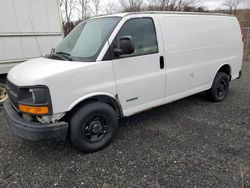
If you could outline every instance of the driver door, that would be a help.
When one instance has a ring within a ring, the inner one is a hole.
[[[120,38],[130,36],[134,45],[134,51],[132,54],[119,56],[113,59],[113,64],[117,91],[120,103],[121,103],[123,110],[125,116],[130,115],[145,109],[160,105],[160,104],[164,103],[166,74],[164,63],[163,49],[158,47],[162,47],[157,40],[157,34],[153,18],[149,17],[141,18],[133,18],[126,21],[118,33],[115,40],[119,41]]]

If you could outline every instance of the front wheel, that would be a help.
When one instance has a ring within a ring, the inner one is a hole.
[[[109,105],[105,103],[99,102],[94,102],[85,105],[74,113],[70,120],[70,137],[71,141],[75,147],[82,151],[86,153],[93,152],[100,150],[108,145],[117,132],[118,126],[118,120],[117,115],[113,108]]]
[[[227,95],[229,88],[229,75],[223,72],[218,72],[216,75],[212,85],[212,88],[206,92],[209,98],[210,99],[214,102],[219,102],[224,100]]]
[[[4,104],[2,103],[4,102],[8,99],[8,95],[7,92],[5,85],[6,80],[4,78],[0,77],[0,105]]]

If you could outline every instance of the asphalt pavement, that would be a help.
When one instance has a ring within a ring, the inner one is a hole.
[[[225,101],[218,103],[212,103],[207,101],[203,93],[192,96],[130,117],[120,121],[120,129],[117,138],[106,148],[96,153],[90,154],[82,154],[66,142],[31,142],[17,137],[11,133],[4,118],[2,108],[0,112],[0,187],[97,187],[101,188],[118,187],[217,187],[250,187],[250,61],[244,62],[242,79],[233,81],[230,86],[230,91]]]

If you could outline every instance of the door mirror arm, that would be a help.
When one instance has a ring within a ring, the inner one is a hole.
[[[116,56],[118,56],[122,55],[122,49],[118,48],[116,48],[113,50]]]

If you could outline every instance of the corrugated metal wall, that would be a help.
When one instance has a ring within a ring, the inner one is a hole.
[[[62,34],[61,19],[57,0],[0,0],[0,63],[9,62],[13,62],[25,59],[36,57],[50,53],[51,48],[55,47],[62,39]]]

